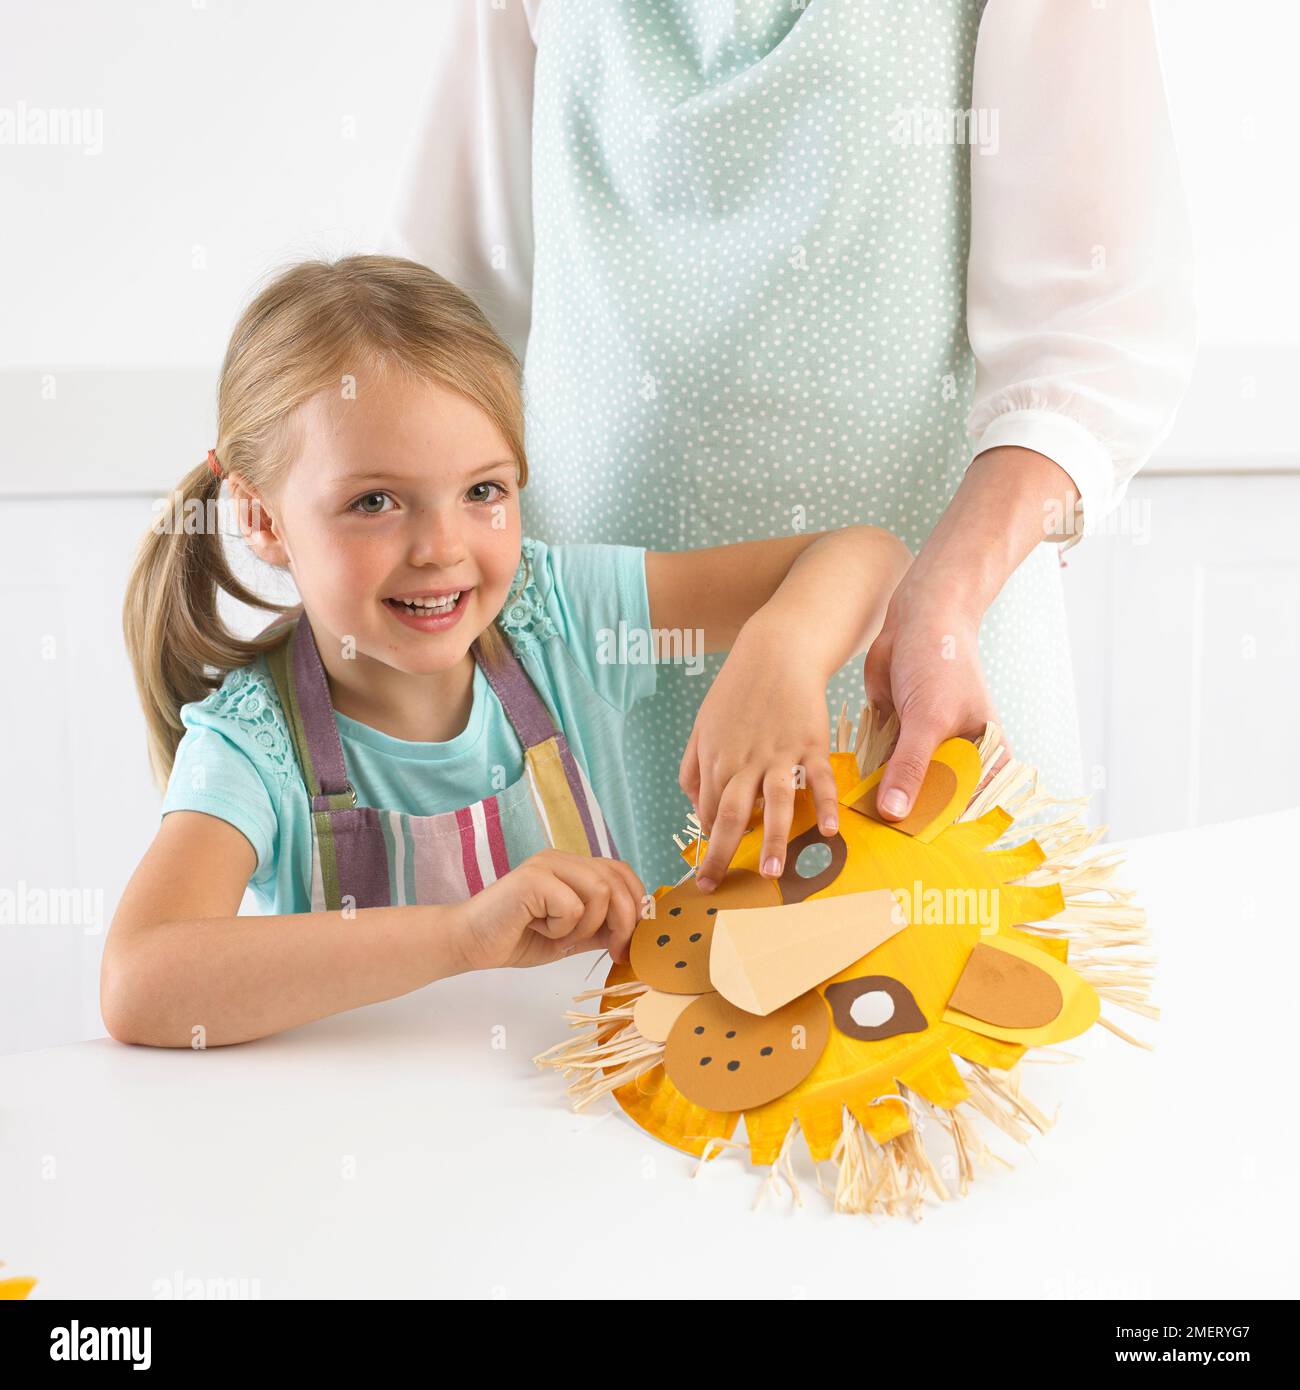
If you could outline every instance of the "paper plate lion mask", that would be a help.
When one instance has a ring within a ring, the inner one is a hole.
[[[1021,1142],[1050,1124],[1020,1091],[1015,1068],[1028,1051],[1073,1039],[1097,1022],[1135,1043],[1100,1014],[1102,999],[1152,1018],[1144,915],[1126,891],[1108,885],[1118,860],[1090,852],[1104,831],[1082,825],[1081,805],[1039,795],[1033,769],[1010,761],[982,786],[1001,749],[999,731],[991,725],[980,745],[952,738],[938,748],[912,812],[899,824],[878,818],[874,792],[897,734],[896,719],[878,729],[867,706],[851,753],[843,713],[832,763],[841,803],[838,833],[822,835],[807,792],[797,791],[785,871],[776,881],[757,874],[763,832],[759,806],[719,888],[702,895],[692,877],[659,889],[632,938],[628,965],[612,964],[604,987],[578,997],[600,999],[598,1014],[569,1013],[578,1035],[535,1059],[571,1075],[575,1109],[607,1093],[648,1133],[703,1160],[736,1146],[794,1186],[790,1145],[801,1132],[813,1159],[836,1164],[835,1209],[920,1213],[927,1194],[950,1197],[924,1132],[931,1117],[948,1136],[946,1158],[964,1195],[978,1163],[993,1159],[972,1122],[978,1113]],[[688,865],[697,862],[703,843],[694,829],[692,842],[676,841]]]

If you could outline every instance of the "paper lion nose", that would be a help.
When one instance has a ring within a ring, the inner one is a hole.
[[[785,905],[718,912],[708,961],[711,986],[728,1001],[746,1012],[762,1016],[773,1012],[844,969],[902,930],[908,922],[894,894],[886,888]]]

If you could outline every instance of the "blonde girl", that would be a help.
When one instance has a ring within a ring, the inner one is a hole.
[[[713,836],[697,882],[706,893],[723,877],[758,796],[764,797],[763,873],[782,873],[797,771],[806,777],[824,833],[837,823],[825,691],[828,675],[869,646],[910,557],[900,541],[871,526],[671,554],[611,544],[552,546],[521,533],[519,491],[528,480],[518,362],[471,299],[438,274],[404,258],[360,256],[292,266],[256,295],[236,324],[220,374],[216,448],[188,474],[142,543],[126,593],[124,624],[158,783],[166,786],[160,827],[120,901],[102,959],[101,1004],[110,1034],[123,1041],[165,1046],[233,1044],[399,995],[465,970],[544,964],[576,950],[605,949],[621,961],[647,895],[621,754],[625,716],[656,687],[656,661],[728,650],[687,746],[679,782]],[[221,527],[203,521],[226,486],[238,534],[255,557],[291,576],[301,603],[281,608],[252,593],[231,572]],[[229,631],[217,606],[220,593],[277,616],[251,640]],[[649,486],[628,458],[623,486],[634,496]],[[267,915],[237,915],[249,886]]]

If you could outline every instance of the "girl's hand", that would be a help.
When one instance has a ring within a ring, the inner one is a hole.
[[[987,689],[980,663],[978,641],[980,615],[957,595],[913,579],[915,569],[902,582],[890,602],[882,631],[868,652],[864,667],[865,694],[884,715],[896,710],[900,723],[900,735],[881,782],[877,805],[887,818],[900,819],[910,810],[937,745],[949,737],[980,738],[988,721],[1000,722]],[[1000,767],[1010,754],[1009,745],[994,767]]]
[[[710,843],[697,872],[698,887],[706,893],[724,878],[740,838],[747,831],[757,797],[764,797],[764,835],[759,872],[775,878],[784,870],[796,786],[809,788],[824,833],[838,829],[837,788],[829,760],[829,718],[825,695],[827,676],[819,663],[805,659],[790,634],[756,621],[743,629],[699,710],[679,772],[679,784],[692,801]]]
[[[626,962],[630,937],[640,918],[645,888],[628,863],[548,849],[534,855],[470,899],[457,905],[455,921],[465,970],[543,965],[579,951],[608,950],[614,960]]]

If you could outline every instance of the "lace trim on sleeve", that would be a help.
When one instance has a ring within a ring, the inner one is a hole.
[[[222,685],[202,702],[207,709],[237,725],[257,749],[262,760],[274,773],[282,790],[292,780],[301,776],[296,753],[273,680],[259,661],[229,672]]]
[[[511,588],[509,597],[497,621],[500,628],[508,637],[517,651],[526,651],[560,634],[547,611],[544,600],[537,587],[536,541],[532,538],[524,537],[521,546],[521,561]]]

